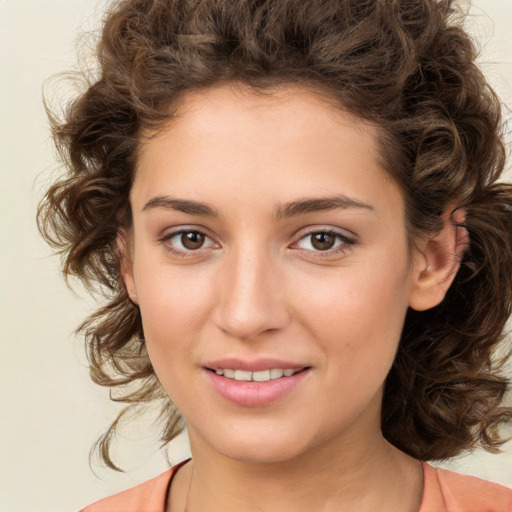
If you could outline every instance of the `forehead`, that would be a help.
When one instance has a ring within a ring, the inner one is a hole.
[[[334,187],[339,193],[356,196],[371,182],[389,181],[389,175],[383,170],[378,143],[379,129],[335,106],[334,101],[308,89],[296,86],[290,86],[269,90],[262,94],[247,87],[225,84],[214,88],[186,93],[180,103],[177,116],[162,130],[144,142],[141,147],[134,186],[147,201],[152,194],[164,192],[174,193],[176,189],[190,197],[196,195],[198,185],[204,190],[217,192],[220,201],[227,194],[247,192],[246,200],[262,201],[256,191],[261,192],[261,182],[269,184],[268,194],[280,195],[279,200],[290,202],[309,191],[319,195],[330,193]],[[367,187],[365,203],[379,192],[377,187]],[[254,182],[253,188],[242,185]],[[317,190],[304,190],[313,187]]]
[[[172,131],[176,137],[199,139],[204,136],[211,138],[229,137],[234,145],[242,134],[246,138],[252,138],[254,144],[272,139],[277,135],[292,142],[296,142],[298,138],[322,138],[326,132],[338,131],[342,127],[348,127],[367,140],[367,150],[374,151],[374,156],[379,157],[377,142],[381,132],[380,128],[347,112],[339,102],[325,91],[293,84],[259,90],[237,82],[232,82],[194,91],[188,91],[179,97],[171,120],[160,130],[154,132],[146,131],[141,136],[141,155],[145,152],[148,144],[154,146],[153,142]],[[240,127],[244,129],[241,135]]]

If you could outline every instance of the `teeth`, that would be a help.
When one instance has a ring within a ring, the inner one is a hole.
[[[274,379],[281,378],[284,374],[284,370],[278,369],[271,369],[270,372],[270,379]]]
[[[252,372],[248,371],[239,370],[235,370],[235,374],[234,376],[235,380],[242,381],[251,381],[252,379]]]
[[[301,370],[287,369],[270,369],[252,372],[250,371],[227,369],[215,369],[215,373],[218,375],[222,375],[227,378],[233,379],[239,381],[247,381],[264,382],[284,377],[290,377]]]
[[[271,377],[270,374],[270,370],[264,370],[262,371],[252,372],[252,380],[260,382],[269,381]]]

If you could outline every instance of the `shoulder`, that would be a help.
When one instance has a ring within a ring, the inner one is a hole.
[[[420,512],[512,512],[512,490],[506,487],[473,476],[465,475],[442,469],[436,469],[423,462],[424,478],[424,493]]]
[[[80,512],[165,512],[167,492],[172,478],[178,469],[189,460],[180,463],[158,476],[154,478],[129,489],[105,498],[83,508]]]

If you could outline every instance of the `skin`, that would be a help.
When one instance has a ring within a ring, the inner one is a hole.
[[[464,246],[448,215],[445,228],[433,239],[426,239],[411,256],[408,248],[401,190],[382,168],[377,141],[378,129],[335,109],[307,90],[290,86],[265,97],[226,84],[184,96],[181,117],[143,144],[130,197],[134,226],[118,240],[124,253],[123,276],[132,300],[140,306],[148,352],[159,380],[187,422],[193,460],[178,472],[170,489],[169,511],[174,512],[189,511],[220,510],[296,511],[367,510],[418,511],[422,493],[421,464],[388,444],[380,432],[380,415],[384,381],[394,359],[407,308],[428,309],[441,301],[458,267],[453,257]],[[268,356],[308,366],[307,375],[291,392],[269,404],[252,408],[227,401],[210,386],[204,366],[209,361],[227,357],[252,360]],[[350,206],[274,215],[291,202],[343,196]],[[185,229],[197,240],[197,230],[206,233],[197,249],[186,248],[179,230]],[[176,199],[208,205],[217,215],[199,210],[185,212]],[[319,250],[311,235],[328,232],[333,248]]]

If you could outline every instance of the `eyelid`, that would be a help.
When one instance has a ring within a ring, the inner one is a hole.
[[[215,247],[219,247],[219,244],[208,233],[204,228],[192,226],[181,226],[167,232],[163,235],[158,237],[158,242],[164,245],[168,251],[175,255],[186,257],[188,255],[200,254],[205,250]],[[211,243],[207,246],[203,246],[197,249],[181,249],[171,246],[170,241],[175,237],[188,232],[198,233],[205,236]]]
[[[326,257],[340,254],[345,252],[358,243],[358,238],[353,234],[349,234],[344,230],[331,227],[313,226],[301,230],[296,236],[296,240],[288,247],[313,254],[317,257]],[[185,257],[194,254],[199,255],[205,250],[220,247],[219,243],[208,233],[206,229],[196,226],[179,226],[166,233],[158,238],[158,242],[165,246],[166,250],[177,256]],[[192,232],[199,233],[205,236],[210,242],[207,246],[203,246],[197,249],[180,249],[172,246],[169,242],[172,238],[188,232]],[[332,235],[342,242],[332,248],[323,250],[307,249],[297,247],[300,242],[308,237],[320,233]]]
[[[305,249],[298,247],[299,250],[315,254],[315,256],[324,257],[342,253],[346,251],[351,247],[357,244],[358,240],[356,236],[347,234],[346,232],[335,228],[329,227],[316,226],[313,228],[309,227],[307,231],[303,231],[297,235],[297,239],[290,247],[294,248],[301,241],[315,234],[322,233],[332,235],[341,240],[341,243],[332,248],[324,250]]]

